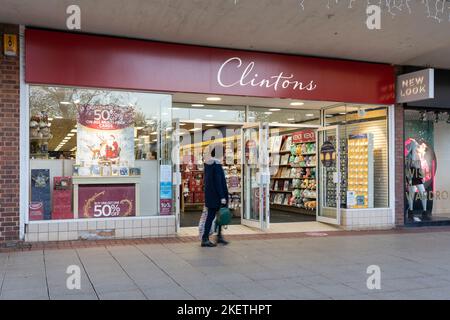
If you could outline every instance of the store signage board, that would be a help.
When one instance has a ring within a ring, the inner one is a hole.
[[[316,140],[315,130],[307,129],[309,130],[305,130],[293,133],[292,138],[293,136],[292,141],[294,143],[298,143],[315,142]]]
[[[350,103],[395,104],[395,73],[392,65],[259,52],[166,43],[45,30],[26,29],[25,39],[26,69],[26,83],[50,83],[56,85],[151,91],[176,92],[309,100],[322,101],[344,101]]]
[[[397,103],[403,103],[419,101],[430,99],[434,99],[434,69],[427,69],[398,76],[397,81]]]

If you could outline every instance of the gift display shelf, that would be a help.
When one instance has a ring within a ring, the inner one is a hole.
[[[315,140],[307,141],[296,143],[292,142],[292,135],[287,134],[282,136],[281,141],[275,139],[269,143],[272,166],[276,166],[280,167],[275,174],[271,176],[270,194],[270,204],[275,209],[289,212],[310,215],[316,215],[316,201],[317,196],[316,189],[316,180],[315,176],[316,162],[314,158],[317,152]],[[307,161],[303,164],[296,164],[292,160],[298,162]],[[276,155],[282,155],[285,163],[281,164],[282,158]],[[292,170],[296,170],[294,177]],[[299,186],[297,181],[302,181]],[[310,176],[305,176],[305,174],[310,174]],[[278,189],[274,186],[278,186]],[[311,161],[311,163],[306,162]]]

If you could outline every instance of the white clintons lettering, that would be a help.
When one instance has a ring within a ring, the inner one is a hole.
[[[253,60],[244,66],[241,58],[237,57],[232,57],[224,62],[219,69],[217,75],[217,81],[221,87],[228,88],[238,86],[246,86],[272,88],[276,91],[281,88],[286,89],[313,91],[318,87],[314,80],[305,83],[301,81],[295,80],[293,74],[285,74],[284,72],[280,72],[279,74],[261,78],[258,73],[254,71],[255,67],[255,63]],[[224,81],[223,76],[225,68],[233,68],[238,70],[236,78],[229,82]]]

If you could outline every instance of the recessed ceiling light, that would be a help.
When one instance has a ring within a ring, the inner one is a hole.
[[[328,118],[330,118],[334,116],[330,114],[329,114],[325,116]]]
[[[179,126],[185,126],[187,124],[183,123],[179,123]]]
[[[202,130],[199,128],[193,128],[188,131],[192,131],[191,132]]]
[[[219,97],[207,97],[206,100],[209,101],[220,101],[223,99]]]
[[[72,137],[76,134],[72,133],[68,133],[67,135],[68,137]]]
[[[280,122],[277,121],[275,121],[271,123],[277,124]]]
[[[276,108],[272,108],[268,110],[272,111],[279,111],[282,109]]]
[[[307,117],[312,117],[315,115],[313,114],[309,113],[304,115]]]
[[[303,106],[304,104],[304,102],[291,102],[290,105],[293,106]]]
[[[213,127],[216,125],[212,124],[207,124],[206,127]]]
[[[229,110],[221,110],[218,112],[225,113]]]
[[[347,113],[345,112],[339,112],[340,115],[345,115]]]
[[[264,114],[269,115],[271,115],[273,113],[269,111],[270,112],[264,112]]]
[[[208,115],[205,115],[205,117],[209,117],[210,118],[214,116],[210,114],[206,114]]]
[[[58,119],[62,119],[64,117],[60,116],[56,116],[53,118]]]
[[[191,104],[192,107],[204,107],[204,104]]]
[[[295,121],[295,118],[288,118],[287,121]]]
[[[65,101],[61,101],[60,104],[64,105],[68,105],[72,103]]]

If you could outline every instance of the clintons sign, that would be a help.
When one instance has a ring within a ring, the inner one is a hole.
[[[238,57],[232,57],[224,62],[220,67],[217,74],[217,81],[219,85],[225,88],[229,88],[237,86],[247,86],[258,87],[273,88],[274,92],[281,88],[285,89],[314,91],[317,87],[317,84],[312,80],[305,82],[296,80],[293,73],[286,74],[282,71],[275,75],[270,75],[266,78],[261,78],[256,69],[255,71],[255,62],[251,60],[244,68],[242,59]],[[233,72],[237,70],[236,74],[239,79],[231,83],[227,83],[222,79],[222,75],[224,68],[234,68]]]
[[[394,68],[390,65],[257,52],[175,44],[74,33],[32,29],[27,29],[25,33],[25,78],[27,83],[164,92],[177,92],[307,100],[378,104],[395,104],[395,77]]]

